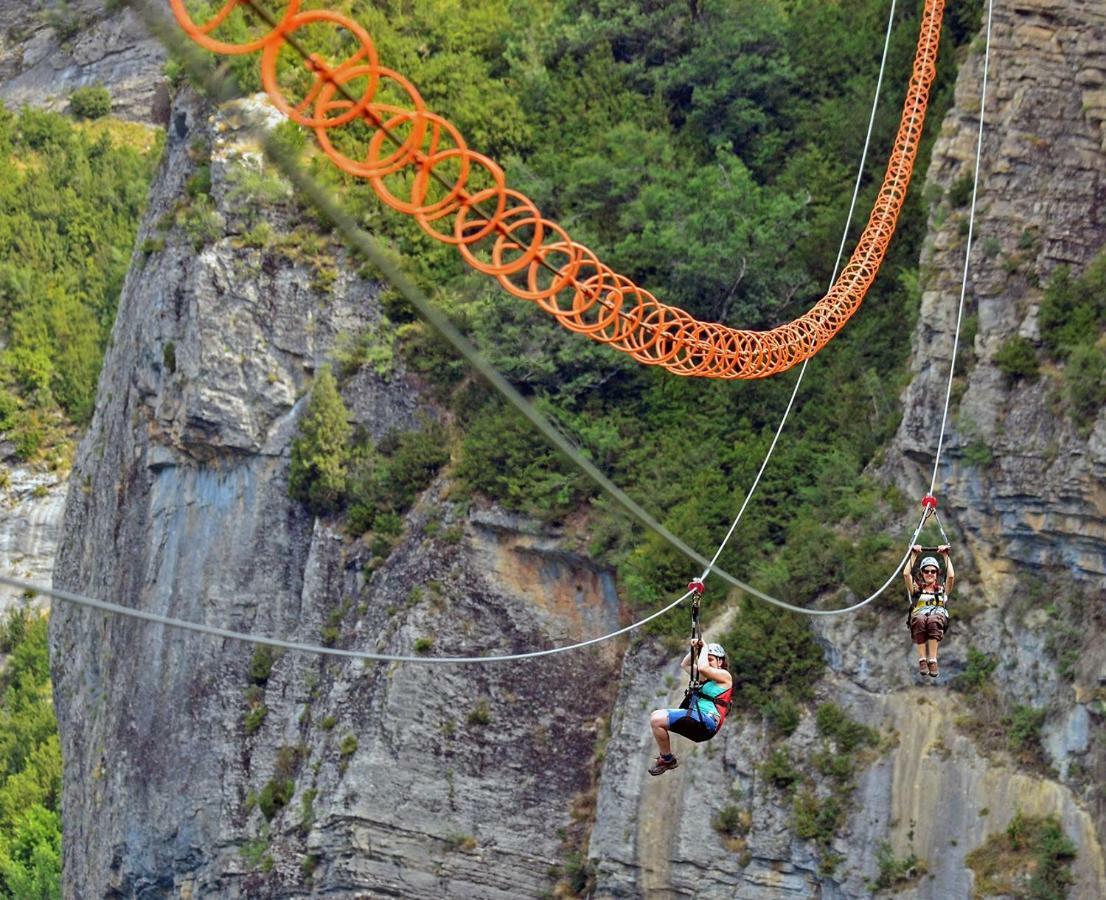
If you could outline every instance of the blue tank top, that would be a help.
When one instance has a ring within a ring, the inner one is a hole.
[[[700,713],[710,716],[716,719],[720,718],[719,710],[711,700],[722,695],[731,688],[714,681],[707,681],[700,688],[697,697],[697,708]]]

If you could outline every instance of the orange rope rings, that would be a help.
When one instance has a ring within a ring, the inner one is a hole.
[[[814,355],[837,334],[861,304],[878,271],[896,227],[921,138],[930,86],[935,76],[944,0],[925,0],[913,70],[897,134],[879,194],[853,254],[826,295],[801,317],[767,331],[740,330],[699,320],[678,307],[669,306],[601,262],[593,251],[574,241],[561,225],[544,218],[532,200],[507,186],[503,170],[493,160],[469,149],[455,125],[427,109],[417,89],[402,75],[380,65],[373,42],[364,27],[336,12],[320,9],[300,11],[301,0],[289,0],[279,20],[248,0],[229,0],[204,24],[195,24],[182,0],[169,0],[178,22],[196,43],[218,54],[261,53],[262,83],[273,104],[288,118],[314,131],[320,147],[342,171],[368,180],[385,205],[414,217],[426,235],[455,247],[470,267],[495,278],[506,290],[552,314],[562,326],[623,351],[645,365],[659,365],[678,375],[750,380],[784,371]],[[243,16],[231,18],[239,6],[248,8],[265,20],[266,33],[243,43],[229,43],[211,36],[219,29],[240,34]],[[327,54],[304,54],[295,35],[306,28],[328,28]]]

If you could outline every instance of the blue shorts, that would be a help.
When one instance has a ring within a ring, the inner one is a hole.
[[[668,727],[671,729],[674,724],[682,720],[689,719],[695,722],[699,723],[713,733],[718,729],[718,720],[708,714],[698,713],[693,714],[689,709],[670,709],[666,711],[668,715]]]

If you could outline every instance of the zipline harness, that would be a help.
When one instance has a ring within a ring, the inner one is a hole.
[[[709,740],[720,730],[731,703],[733,684],[716,696],[710,696],[702,692],[705,685],[699,678],[698,656],[703,643],[700,620],[700,601],[705,589],[704,582],[694,579],[687,587],[693,592],[689,683],[679,708],[689,710],[690,715],[677,721],[669,726],[669,730],[697,743]],[[704,721],[706,716],[701,705],[704,700],[714,705],[718,713],[718,722],[713,727]]]

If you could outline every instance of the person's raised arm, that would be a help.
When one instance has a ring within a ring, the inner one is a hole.
[[[950,595],[953,589],[955,578],[955,573],[950,554],[950,545],[943,545],[938,548],[938,552],[943,556],[945,564],[945,582],[944,589],[946,597]]]
[[[915,594],[915,584],[912,574],[914,566],[921,551],[921,546],[916,544],[911,547],[907,562],[903,570],[903,575],[907,590],[910,595]]]

